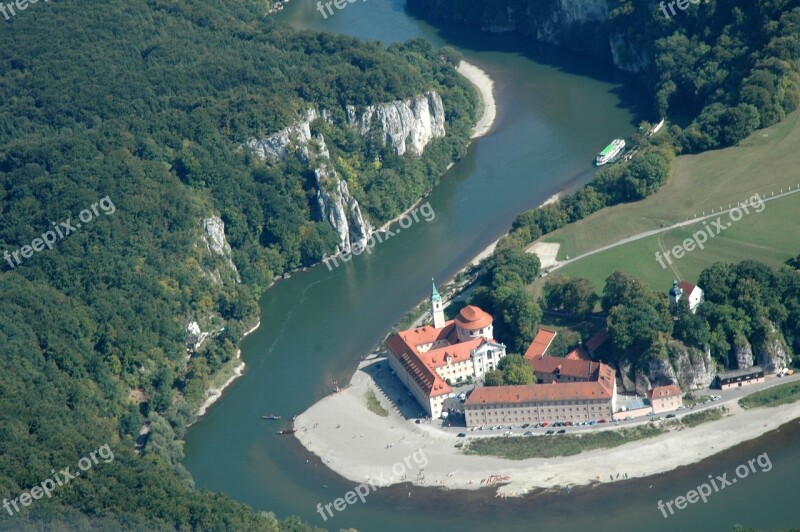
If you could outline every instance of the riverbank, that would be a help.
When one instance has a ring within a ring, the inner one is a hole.
[[[494,123],[496,116],[496,104],[493,92],[494,82],[485,71],[474,65],[462,59],[457,69],[458,72],[475,86],[480,95],[484,105],[484,111],[481,117],[473,128],[473,133],[471,138],[475,139],[485,135],[490,131]]]
[[[224,383],[219,386],[209,388],[206,392],[206,397],[202,403],[195,412],[195,416],[198,418],[204,415],[211,406],[222,397],[224,390],[238,378],[242,376],[246,365],[241,359],[241,349],[237,348],[235,359],[240,362],[233,367],[232,374]],[[244,333],[240,342],[250,334],[257,330],[261,323],[260,320],[250,329]]]
[[[695,463],[739,444],[756,438],[800,417],[800,403],[767,409],[743,410],[736,401],[726,403],[732,415],[693,428],[671,431],[666,434],[610,449],[600,449],[566,457],[514,461],[493,457],[465,455],[456,445],[465,443],[470,438],[459,438],[452,432],[446,432],[427,423],[416,424],[403,418],[365,369],[382,360],[374,359],[360,363],[348,389],[322,399],[298,417],[295,424],[298,440],[310,451],[321,458],[328,467],[352,481],[361,482],[371,478],[385,478],[388,485],[406,481],[415,485],[453,489],[476,489],[488,486],[481,481],[492,476],[510,477],[496,492],[509,496],[521,496],[533,490],[607,482],[619,473],[631,478],[651,476]],[[420,476],[403,480],[392,473],[391,466],[417,450],[422,448],[429,462]],[[390,413],[388,417],[379,417],[368,410],[364,397],[368,389],[373,389],[381,403]]]

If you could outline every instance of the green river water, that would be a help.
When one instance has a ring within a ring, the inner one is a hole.
[[[297,28],[329,31],[389,43],[423,36],[437,46],[453,45],[494,79],[498,113],[492,132],[472,144],[467,155],[451,168],[428,198],[437,216],[430,222],[420,221],[376,247],[372,256],[363,255],[332,271],[322,265],[275,284],[261,300],[261,327],[241,344],[247,371],[187,434],[185,463],[199,488],[220,491],[259,510],[275,511],[281,518],[292,514],[331,530],[352,527],[365,531],[522,530],[729,530],[734,523],[769,529],[800,524],[800,511],[792,502],[793,490],[800,486],[800,459],[791,446],[800,433],[799,423],[686,468],[660,476],[501,501],[489,491],[451,492],[413,487],[396,487],[378,491],[325,522],[316,511],[317,503],[327,504],[354,486],[325,467],[291,436],[275,436],[276,425],[259,419],[266,411],[292,418],[331,391],[332,381],[348,382],[361,356],[369,352],[397,320],[428,293],[432,275],[439,281],[449,278],[482,249],[508,230],[516,214],[539,204],[558,191],[575,187],[591,179],[593,154],[617,136],[628,134],[639,120],[652,118],[634,86],[607,66],[545,48],[526,48],[512,38],[437,29],[406,14],[403,0],[370,0],[351,4],[324,20],[311,0],[293,0],[275,17]],[[670,500],[704,482],[709,474],[730,476],[738,464],[766,451],[774,466],[770,472],[759,472],[666,520],[655,506],[659,499]]]

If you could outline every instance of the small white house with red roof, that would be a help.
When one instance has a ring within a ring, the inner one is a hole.
[[[675,305],[683,297],[688,298],[689,308],[692,313],[695,313],[698,306],[704,302],[704,292],[700,287],[686,281],[680,281],[674,280],[673,285],[669,292],[670,302]]]

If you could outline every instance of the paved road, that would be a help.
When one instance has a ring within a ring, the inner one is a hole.
[[[731,207],[733,208],[688,220],[666,227],[643,232],[618,241],[614,243],[588,252],[568,260],[562,261],[551,267],[546,271],[552,272],[566,265],[591,255],[595,254],[641,239],[645,238],[674,229],[694,224],[710,218],[719,217],[739,207]],[[772,201],[786,196],[800,192],[800,187],[790,191],[767,198],[761,198],[765,202]]]

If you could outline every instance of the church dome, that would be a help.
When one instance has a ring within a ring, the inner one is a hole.
[[[489,314],[476,306],[468,305],[461,310],[455,320],[456,325],[462,329],[471,331],[478,330],[485,328],[492,324],[493,318]]]

